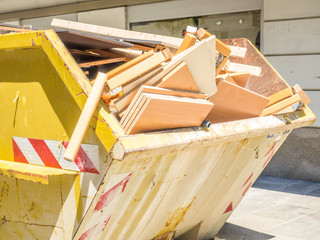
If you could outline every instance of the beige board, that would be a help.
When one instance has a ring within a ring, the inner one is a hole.
[[[171,89],[181,90],[199,92],[199,90],[191,73],[186,63],[182,62],[162,79],[160,83],[156,85],[159,87]]]
[[[258,117],[262,112],[269,102],[268,98],[236,85],[229,82],[223,80],[219,83],[218,88],[218,92],[208,99],[214,104],[213,110],[207,116],[206,120],[214,123],[230,121],[243,119],[253,117]]]
[[[230,62],[227,68],[228,71],[233,72],[242,72],[246,71],[250,73],[250,75],[257,76],[257,77],[261,75],[261,67],[248,65],[244,64],[234,63],[235,62]]]
[[[216,58],[215,60],[216,52],[215,46],[216,40],[215,35],[201,41],[195,45],[188,49],[173,57],[171,62],[166,66],[169,67],[174,64],[178,61],[184,61],[187,65],[201,93],[205,93],[211,96],[216,93],[217,89],[215,82],[215,67],[214,69]]]
[[[184,127],[200,126],[202,122],[213,107],[213,104],[206,100],[202,99],[187,98],[165,95],[146,93],[141,94],[147,98],[146,102],[140,110],[138,115],[135,118],[130,127],[127,131],[127,134],[133,134],[152,131]]]

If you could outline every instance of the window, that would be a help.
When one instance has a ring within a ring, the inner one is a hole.
[[[252,12],[247,12],[224,14],[178,19],[145,22],[131,23],[130,26],[131,30],[151,33],[170,36],[177,37],[182,37],[183,30],[189,25],[193,26],[202,27],[206,29],[209,32],[215,35],[220,39],[229,38],[247,38],[254,44],[259,48],[260,40],[260,11],[250,11]]]

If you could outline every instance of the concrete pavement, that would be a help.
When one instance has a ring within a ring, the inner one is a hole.
[[[320,183],[272,177],[260,177],[246,195],[232,214],[225,225],[220,231],[215,240],[266,240],[270,239],[275,240],[320,240]]]

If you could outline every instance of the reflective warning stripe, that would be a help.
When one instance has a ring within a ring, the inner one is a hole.
[[[68,143],[65,142],[59,146],[59,142],[57,141],[37,139],[26,138],[16,137],[12,137],[14,156],[14,161],[50,167],[59,168],[70,170],[99,174],[99,150],[97,145],[82,144],[74,162],[67,161],[63,157],[66,147]],[[83,148],[87,149],[85,152]]]

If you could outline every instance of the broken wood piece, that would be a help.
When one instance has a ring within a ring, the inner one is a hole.
[[[286,88],[268,97],[270,100],[267,106],[268,107],[274,104],[283,100],[292,96],[293,96],[292,90],[290,88]]]
[[[238,86],[245,88],[247,82],[250,75],[249,72],[240,72],[236,73],[231,73],[219,75],[216,76],[216,81],[220,81],[222,79],[226,78],[227,75],[231,77],[235,81]]]
[[[261,67],[249,65],[242,64],[231,62],[230,62],[227,67],[227,70],[231,72],[242,72],[246,71],[250,73],[250,75],[256,76],[260,76],[261,74]]]
[[[310,103],[311,101],[309,97],[307,95],[301,88],[298,84],[297,84],[293,86],[292,89],[294,94],[298,94],[300,98],[304,105],[306,105]]]
[[[166,88],[170,89],[181,90],[189,91],[200,92],[192,76],[186,63],[182,62],[162,79],[161,82],[156,85],[158,87]]]
[[[245,56],[247,52],[247,48],[241,47],[231,46],[227,45],[231,51],[230,56],[231,57],[241,58],[245,58]]]
[[[167,49],[155,54],[130,68],[124,71],[107,81],[108,89],[112,90],[122,85],[126,84],[130,82],[134,79],[151,70],[162,63],[163,62],[169,60],[171,56]]]
[[[124,62],[125,60],[125,58],[123,57],[119,58],[113,58],[100,60],[90,61],[91,62],[78,63],[78,65],[82,68],[96,66],[108,64],[120,62]]]
[[[216,55],[215,45],[216,41],[215,36],[210,37],[201,41],[195,45],[177,55],[173,56],[172,61],[168,63],[167,68],[175,64],[179,61],[181,62],[184,61],[187,65],[191,74],[193,77],[200,92],[205,93],[209,95],[213,95],[217,90],[215,80],[215,67],[214,69],[216,59],[215,55]]]
[[[231,121],[260,116],[260,115],[265,108],[269,101],[269,99],[263,96],[241,87],[237,85],[224,80],[222,80],[218,85],[218,89],[217,93],[209,98],[209,101],[215,104],[213,108],[206,118],[206,120],[215,123]]]
[[[92,117],[96,109],[100,99],[107,79],[107,75],[99,72],[94,85],[85,104],[80,116],[73,132],[65,153],[64,158],[69,161],[74,161],[76,156],[77,155],[82,141],[89,126]]]
[[[186,33],[189,33],[195,36],[197,31],[197,27],[191,26],[187,26],[186,31]]]
[[[280,111],[281,110],[298,102],[301,101],[301,100],[298,94],[296,94],[291,97],[287,98],[264,109],[261,115],[262,116],[264,116],[272,114]]]
[[[142,93],[141,95],[147,99],[136,115],[130,126],[127,130],[127,134],[132,134],[153,131],[184,127],[191,127],[200,126],[205,117],[212,108],[213,104],[206,100],[202,99],[198,99],[156,94],[148,93]]]
[[[197,37],[189,33],[187,33],[184,38],[184,39],[179,48],[176,54],[178,54],[187,49],[191,47],[196,43]]]

